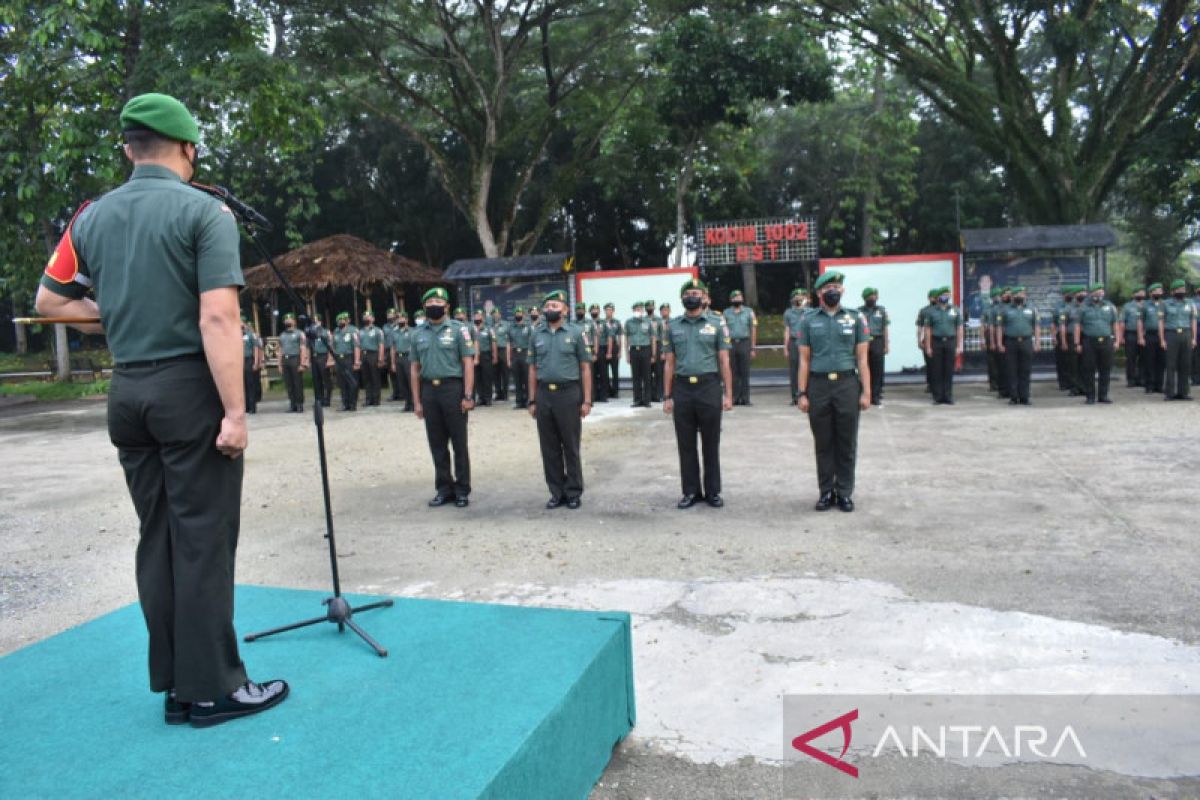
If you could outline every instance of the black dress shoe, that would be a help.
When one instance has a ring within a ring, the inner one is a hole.
[[[955,401],[952,399],[946,399],[941,402],[946,405],[955,405]]]
[[[1016,398],[1011,398],[1008,400],[1008,404],[1013,405],[1018,405],[1020,401]]]
[[[552,497],[546,502],[545,507],[546,509],[551,510],[558,508],[564,504],[564,499],[560,497]]]
[[[836,501],[840,510],[847,513],[854,511],[854,504],[851,498],[847,496],[838,495]]]
[[[289,685],[284,680],[272,680],[261,684],[248,681],[231,694],[212,702],[194,702],[190,711],[190,722],[193,727],[208,727],[238,718],[258,713],[273,707],[284,700],[289,692]]]
[[[431,507],[437,507],[445,505],[451,502],[452,498],[448,496],[437,495],[427,503]]]
[[[706,501],[711,507],[718,508],[723,507],[724,503],[723,499],[717,494],[707,496]]]
[[[829,510],[836,501],[836,495],[832,492],[826,492],[821,495],[814,507],[814,510],[821,512]]]
[[[690,494],[684,494],[677,504],[677,508],[682,509],[686,509],[692,507],[698,500],[698,496]]]
[[[468,497],[464,496],[459,496],[454,498],[454,505],[458,508],[463,508],[468,506],[469,502]]]
[[[178,701],[173,689],[165,694],[165,720],[166,724],[175,725],[188,723],[190,714],[191,704]]]
[[[1085,404],[1095,404],[1096,402],[1095,398],[1091,397],[1087,397],[1085,401]]]
[[[1106,397],[1104,398],[1100,398],[1099,397],[1098,402],[1102,404],[1111,404],[1112,400]]]
[[[572,510],[580,508],[581,504],[581,499],[578,497],[574,497],[568,499],[566,503],[568,509],[572,509]]]

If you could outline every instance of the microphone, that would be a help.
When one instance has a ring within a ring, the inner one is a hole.
[[[210,186],[191,181],[192,186],[222,200],[246,225],[256,227],[268,232],[272,231],[274,227],[270,220],[255,209],[237,198],[226,188],[222,186]]]

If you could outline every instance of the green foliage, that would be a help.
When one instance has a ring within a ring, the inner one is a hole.
[[[0,396],[31,396],[40,401],[65,401],[107,395],[111,381],[103,379],[92,382],[78,382],[36,381],[17,383],[0,383]]]

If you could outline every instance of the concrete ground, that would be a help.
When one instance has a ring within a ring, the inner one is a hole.
[[[1042,382],[1035,385],[1033,407],[1011,407],[991,397],[980,383],[963,383],[954,407],[930,406],[919,385],[896,386],[861,420],[856,513],[815,513],[816,485],[810,429],[779,386],[756,389],[753,406],[726,414],[723,433],[724,509],[673,507],[680,491],[673,427],[661,410],[629,409],[628,396],[599,407],[584,425],[585,506],[547,512],[535,429],[528,415],[501,404],[472,413],[473,492],[468,510],[426,508],[434,484],[422,424],[393,405],[329,415],[326,429],[344,591],[628,610],[633,613],[638,723],[592,794],[596,799],[844,796],[840,772],[781,760],[781,694],[823,692],[1200,693],[1199,553],[1194,512],[1200,463],[1200,403],[1168,403],[1138,390],[1115,388],[1112,406],[1085,406]],[[0,478],[0,653],[5,653],[133,601],[136,522],[104,424],[104,402],[0,408],[0,443],[7,468]],[[318,467],[311,421],[268,401],[250,423],[238,582],[321,589],[328,585]],[[1200,796],[1200,781],[1146,765],[1137,769],[1020,763],[992,769],[937,762],[863,776],[849,796]],[[254,644],[242,651],[253,674]]]

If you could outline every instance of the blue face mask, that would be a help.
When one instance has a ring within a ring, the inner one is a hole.
[[[944,304],[950,302],[950,295],[944,294],[938,297],[939,302]]]

